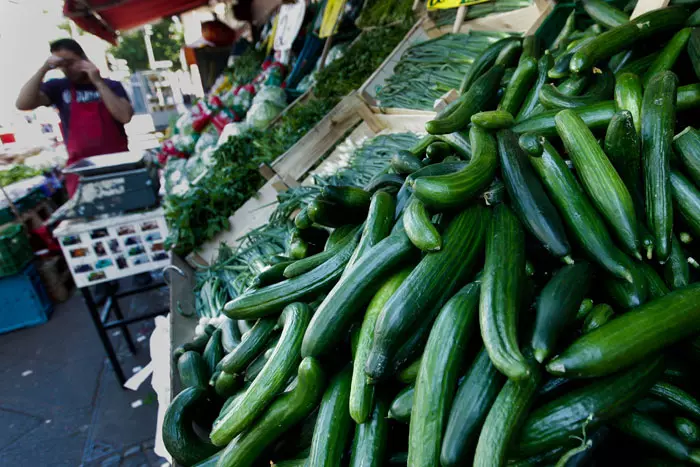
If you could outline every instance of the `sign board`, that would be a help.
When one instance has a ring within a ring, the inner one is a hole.
[[[323,13],[323,18],[319,34],[319,38],[326,38],[334,34],[339,22],[339,18],[342,13],[345,4],[345,0],[328,0]]]
[[[298,0],[294,3],[281,5],[279,13],[277,17],[274,40],[274,49],[277,51],[283,51],[290,50],[294,41],[302,27],[306,9],[306,2],[303,0]]]
[[[427,6],[428,10],[447,9],[456,8],[466,6],[474,5],[491,1],[492,0],[427,0]]]

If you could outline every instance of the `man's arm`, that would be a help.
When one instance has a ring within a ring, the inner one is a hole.
[[[51,101],[47,95],[41,91],[41,84],[46,73],[51,69],[58,65],[61,59],[52,55],[28,81],[21,89],[16,101],[16,106],[18,110],[29,111],[41,106],[47,106],[51,105]]]
[[[112,116],[118,121],[123,124],[129,123],[133,115],[133,109],[128,100],[115,94],[114,92],[101,77],[99,71],[95,65],[87,60],[83,62],[83,69],[87,74],[89,78],[99,93],[105,105]]]

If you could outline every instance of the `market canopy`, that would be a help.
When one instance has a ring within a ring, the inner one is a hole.
[[[82,29],[116,45],[117,31],[128,30],[160,18],[177,14],[208,4],[208,0],[65,0],[63,12],[64,16],[72,20]]]

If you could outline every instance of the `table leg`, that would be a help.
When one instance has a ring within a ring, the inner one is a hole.
[[[126,379],[113,347],[105,329],[104,329],[100,314],[88,288],[86,287],[80,289],[84,300],[102,343],[105,350],[114,370],[118,380],[121,386],[125,385]]]
[[[129,349],[132,354],[136,354],[136,348],[133,341],[128,328],[128,325],[124,324],[125,325],[120,326],[121,331],[125,338]],[[124,319],[118,299],[115,296],[113,299],[113,307],[115,315],[119,321]]]

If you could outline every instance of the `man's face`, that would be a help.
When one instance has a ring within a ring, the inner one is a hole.
[[[71,51],[65,50],[57,50],[52,54],[63,59],[59,67],[68,79],[73,82],[80,82],[85,80],[86,74],[80,70],[80,65],[83,60],[79,55]]]

